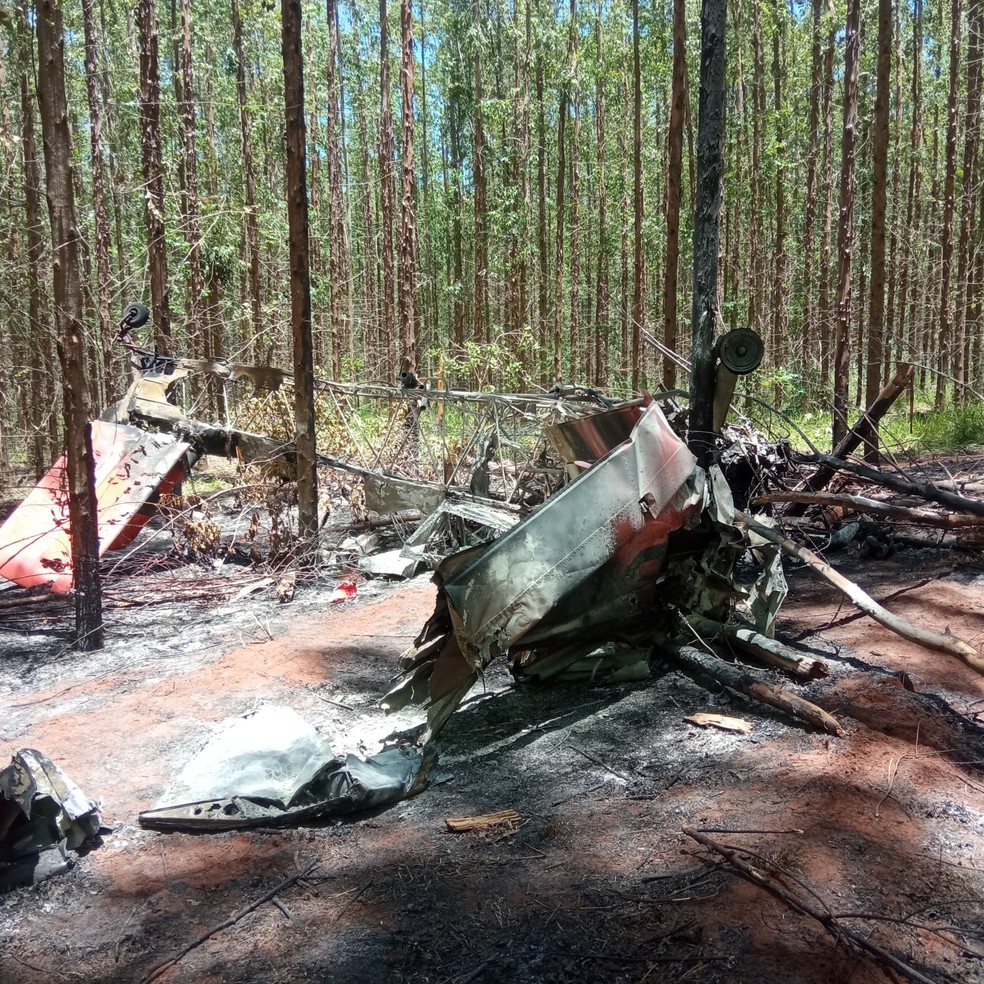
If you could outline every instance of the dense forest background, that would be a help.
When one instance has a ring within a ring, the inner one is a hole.
[[[330,0],[303,4],[304,81],[315,354],[321,376],[395,382],[404,359],[424,376],[450,384],[517,389],[577,381],[617,391],[687,384],[686,371],[666,351],[688,357],[700,8],[694,0],[659,4],[526,0]],[[981,303],[984,285],[979,158],[982,0],[825,3],[731,0],[729,11],[726,167],[721,235],[721,311],[725,328],[754,327],[766,340],[766,364],[757,377],[766,395],[787,406],[829,405],[838,388],[861,405],[906,361],[917,365],[917,384],[928,402],[974,400],[982,388]],[[176,353],[290,366],[290,315],[280,5],[252,0],[84,0],[64,7],[69,119],[85,313],[87,375],[98,405],[118,396],[129,366],[114,342],[121,310],[133,297],[153,302],[154,320],[140,340]],[[0,420],[37,466],[61,447],[49,229],[37,104],[39,61],[32,13],[2,0],[0,10]]]

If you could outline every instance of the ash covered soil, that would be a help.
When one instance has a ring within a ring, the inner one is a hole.
[[[65,650],[63,629],[37,621],[30,634],[0,629],[0,731],[3,755],[25,746],[43,751],[101,806],[108,833],[68,873],[0,897],[0,982],[165,982],[574,981],[870,983],[904,978],[871,958],[837,944],[816,921],[722,867],[681,828],[707,830],[715,841],[755,851],[754,867],[935,981],[984,982],[984,680],[952,658],[920,650],[866,619],[843,622],[853,611],[828,587],[795,570],[778,635],[829,663],[831,676],[808,685],[777,681],[838,715],[847,736],[833,738],[676,668],[657,662],[648,683],[602,687],[512,688],[505,669],[497,669],[439,736],[439,762],[424,793],[374,816],[288,829],[196,835],[145,831],[136,823],[223,719],[269,703],[290,705],[330,739],[335,751],[373,754],[386,737],[419,735],[422,714],[385,715],[376,706],[407,647],[432,611],[436,588],[425,578],[402,584],[363,580],[354,600],[330,605],[334,580],[298,585],[295,600],[281,605],[270,590],[254,596],[196,594],[196,569],[143,575],[109,594],[174,597],[145,607],[112,607],[107,648],[83,655]],[[879,562],[831,558],[877,598],[912,585],[888,607],[921,624],[950,631],[984,648],[984,570],[979,557],[915,549]],[[445,819],[517,810],[520,822],[478,833],[451,834]],[[698,710],[742,717],[754,726],[748,736],[701,729],[683,719]],[[211,936],[206,934],[312,863],[314,872]]]

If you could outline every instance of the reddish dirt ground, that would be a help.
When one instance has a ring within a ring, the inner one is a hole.
[[[918,649],[866,619],[840,623],[852,610],[805,573],[796,573],[779,632],[829,663],[830,677],[795,689],[838,716],[847,736],[835,739],[664,664],[647,683],[600,688],[507,689],[504,671],[489,677],[489,695],[457,713],[438,740],[441,758],[427,791],[371,818],[292,829],[198,835],[144,831],[136,823],[219,721],[267,702],[292,706],[344,751],[375,752],[378,740],[421,719],[387,719],[373,706],[433,606],[434,588],[425,582],[365,591],[346,605],[325,604],[326,592],[302,588],[294,604],[188,614],[214,630],[193,644],[168,645],[167,629],[146,629],[131,649],[45,661],[24,657],[7,638],[0,724],[5,750],[37,747],[101,804],[109,834],[68,873],[0,897],[0,982],[233,982],[502,981],[795,982],[801,984],[901,981],[905,974],[835,942],[817,922],[718,865],[682,828],[708,829],[715,840],[757,852],[753,865],[817,907],[846,917],[843,923],[936,981],[984,982],[984,680],[953,659]],[[933,578],[889,604],[894,611],[984,646],[984,570],[979,561],[959,567],[943,553],[918,551],[851,570],[875,597]],[[444,820],[514,808],[522,822],[486,833],[450,834]],[[682,719],[700,709],[720,711],[752,722],[749,736],[699,729]],[[207,938],[205,934],[313,862],[314,874]],[[171,965],[160,964],[202,938]]]

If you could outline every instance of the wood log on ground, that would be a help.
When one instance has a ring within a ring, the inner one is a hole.
[[[846,471],[864,478],[869,482],[889,488],[906,495],[914,495],[925,501],[936,502],[958,513],[968,513],[978,516],[984,516],[984,501],[974,499],[943,489],[931,482],[916,482],[895,472],[882,471],[859,463],[845,460],[822,454],[798,455],[797,460],[804,463],[814,462],[828,465],[836,470]]]
[[[788,502],[840,507],[856,512],[896,519],[913,524],[943,529],[955,529],[965,527],[984,526],[984,516],[967,512],[941,513],[926,509],[912,508],[852,494],[785,492],[758,496],[750,500],[749,506],[759,506],[772,503]]]
[[[830,734],[842,736],[846,733],[835,717],[818,706],[776,686],[762,681],[746,670],[742,670],[718,657],[689,646],[670,646],[667,650],[672,657],[693,671],[706,673],[723,684],[753,699],[777,708]]]
[[[766,664],[776,667],[800,680],[809,680],[827,677],[830,668],[822,661],[800,657],[787,647],[748,627],[726,624],[705,618],[693,618],[689,622],[695,630],[703,636],[715,638],[724,637],[737,648]]]
[[[839,590],[859,608],[896,634],[927,649],[955,656],[978,673],[984,675],[984,656],[966,642],[953,635],[947,630],[943,633],[917,626],[890,612],[875,601],[856,584],[834,569],[822,558],[809,549],[797,544],[774,529],[757,522],[746,514],[738,512],[735,517],[749,529],[768,541],[776,544],[788,555],[794,557],[807,565]]]
[[[914,370],[912,365],[904,365],[890,382],[886,386],[835,448],[829,457],[833,459],[842,459],[853,452],[860,443],[873,435],[877,424],[894,403],[898,396],[906,390],[911,382]],[[837,468],[818,455],[818,462],[820,466],[812,476],[803,482],[797,491],[809,492],[823,490],[836,473]],[[792,516],[802,515],[805,506],[795,501],[786,514]]]

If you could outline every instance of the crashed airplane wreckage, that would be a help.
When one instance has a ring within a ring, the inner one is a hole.
[[[382,451],[365,463],[319,454],[319,465],[362,476],[368,511],[419,523],[398,552],[364,559],[367,573],[402,576],[430,566],[440,587],[436,611],[402,661],[404,672],[382,703],[390,710],[421,702],[429,708],[424,742],[434,737],[494,659],[508,658],[515,677],[532,681],[582,679],[598,683],[646,677],[654,649],[745,693],[837,735],[843,730],[831,714],[712,652],[713,640],[802,680],[826,673],[823,664],[795,653],[771,638],[786,591],[781,555],[795,556],[833,584],[859,608],[908,639],[958,658],[984,674],[984,659],[973,647],[949,634],[918,628],[891,614],[810,551],[783,536],[772,518],[737,511],[732,492],[743,506],[751,492],[782,487],[790,458],[749,429],[724,427],[737,377],[756,368],[762,352],[757,335],[739,330],[721,339],[714,416],[718,464],[702,469],[676,430],[686,416],[668,394],[616,403],[588,389],[574,387],[537,394],[472,393],[445,389],[424,390],[408,370],[397,387],[319,382],[318,389],[336,402],[342,422],[354,401],[385,400],[391,405],[387,434],[395,435],[396,447],[384,468]],[[147,318],[142,304],[129,306],[122,336],[138,372],[127,395],[95,422],[101,551],[129,542],[149,516],[155,495],[180,482],[197,456],[210,453],[250,461],[293,460],[291,442],[191,419],[167,399],[174,382],[194,373],[251,381],[255,388],[276,390],[290,375],[277,369],[158,355],[134,345],[128,332]],[[66,502],[58,464],[0,530],[0,574],[25,585],[50,583],[53,591],[68,591],[71,581]],[[458,455],[419,465],[428,437],[420,423],[425,400],[439,418],[448,405],[471,414],[471,432],[461,436]],[[524,448],[512,427],[539,437]],[[731,617],[740,604],[747,620],[736,624]]]

